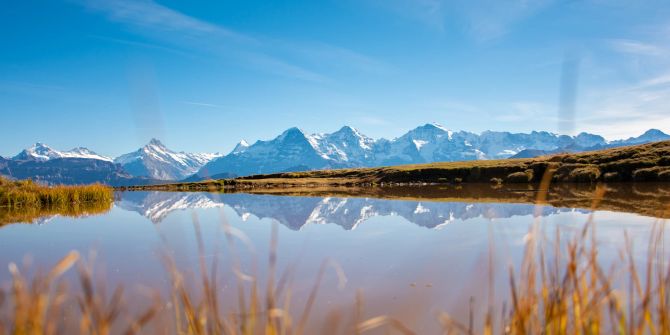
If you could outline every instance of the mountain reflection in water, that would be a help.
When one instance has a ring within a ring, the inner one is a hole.
[[[318,197],[302,197],[267,195],[166,192],[131,192],[123,194],[117,205],[124,209],[137,212],[158,224],[172,212],[179,210],[229,206],[244,220],[251,214],[261,219],[266,218],[272,219],[293,230],[298,230],[306,224],[336,224],[347,230],[351,230],[364,221],[375,216],[399,216],[419,226],[430,228],[438,228],[455,220],[465,220],[481,217],[490,219],[537,214],[544,216],[574,210],[567,208],[557,208],[546,206],[537,207],[531,204],[479,203],[461,202],[435,202],[429,201],[391,200],[370,198]],[[578,210],[584,214],[588,211]]]
[[[273,188],[249,189],[238,193],[137,191],[117,193],[116,207],[138,213],[155,223],[160,222],[176,210],[231,207],[244,221],[250,216],[272,219],[293,230],[298,230],[306,224],[336,224],[347,230],[353,229],[363,221],[376,216],[399,216],[419,226],[433,228],[458,220],[466,220],[480,217],[490,219],[529,215],[544,216],[571,211],[588,213],[592,208],[596,186],[605,189],[604,197],[597,202],[596,210],[631,213],[655,218],[670,218],[670,185],[647,183],[624,183],[607,185],[564,184],[551,187],[542,206],[536,206],[538,194],[545,192],[528,185],[509,185],[502,187],[478,184],[471,184],[460,186],[435,186],[307,188]],[[77,215],[67,212],[53,211],[33,212],[0,210],[0,225],[17,222],[46,223],[55,216],[72,216],[101,214],[109,210],[110,206],[96,211],[87,210]]]

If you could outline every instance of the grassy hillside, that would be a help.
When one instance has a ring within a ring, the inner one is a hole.
[[[523,159],[485,160],[458,162],[446,162],[406,165],[387,167],[327,170],[257,175],[232,179],[214,180],[192,183],[180,183],[142,187],[131,187],[126,189],[195,190],[213,190],[226,187],[235,188],[275,187],[354,186],[424,183],[433,183],[442,184],[468,182],[517,183],[538,183],[548,171],[553,182],[584,182],[588,183],[602,181],[608,182],[631,181],[670,181],[670,140],[648,144],[581,153],[552,155],[543,157]]]

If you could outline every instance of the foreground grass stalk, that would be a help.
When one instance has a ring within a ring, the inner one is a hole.
[[[329,260],[321,264],[303,306],[293,306],[290,269],[278,276],[277,265],[278,235],[277,226],[273,226],[267,263],[267,283],[259,280],[253,267],[250,274],[244,273],[234,250],[235,241],[245,238],[232,227],[226,225],[225,230],[236,280],[230,294],[220,288],[218,251],[211,262],[207,262],[205,243],[197,216],[193,220],[198,257],[194,265],[196,276],[193,280],[182,272],[174,258],[165,253],[164,262],[169,282],[167,294],[155,293],[154,300],[146,309],[130,312],[121,287],[108,291],[104,284],[93,281],[93,258],[85,263],[75,251],[63,258],[48,272],[30,277],[14,263],[8,266],[13,279],[9,291],[0,291],[0,334],[58,334],[72,332],[101,335],[147,333],[253,335],[298,335],[311,333],[314,325],[324,334],[365,334],[378,331],[407,335],[418,333],[402,322],[402,316],[384,315],[365,316],[362,292],[357,293],[350,319],[335,311],[323,320],[313,320],[318,295],[327,267],[333,266],[343,283],[342,269]],[[670,269],[664,244],[664,226],[661,221],[653,228],[647,243],[646,258],[643,265],[639,264],[631,238],[624,234],[625,244],[618,262],[607,269],[599,260],[595,221],[591,216],[582,229],[567,236],[557,228],[554,237],[549,239],[536,224],[532,225],[527,236],[524,255],[519,269],[509,268],[509,291],[503,296],[507,302],[498,319],[495,311],[493,243],[488,255],[489,289],[488,306],[483,315],[476,315],[471,299],[469,318],[457,320],[444,313],[437,314],[436,323],[443,334],[670,334]],[[76,264],[79,289],[69,290],[61,277]],[[604,194],[599,190],[595,195],[593,205],[594,209]],[[224,306],[224,301],[238,301]]]

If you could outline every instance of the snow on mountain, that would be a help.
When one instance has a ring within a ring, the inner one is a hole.
[[[136,151],[117,157],[114,162],[121,165],[126,171],[135,176],[140,176],[160,180],[181,180],[195,173],[204,165],[214,159],[222,156],[218,154],[194,153],[176,152],[169,149],[157,139],[152,139],[149,143]]]
[[[641,136],[625,140],[608,142],[601,136],[582,132],[576,136],[560,135],[544,131],[527,133],[516,133],[493,131],[485,131],[480,134],[463,131],[454,132],[438,124],[425,124],[409,131],[405,134],[392,140],[382,139],[374,140],[362,134],[353,128],[346,126],[333,133],[308,135],[298,128],[289,129],[273,140],[257,142],[251,145],[245,142],[238,144],[231,154],[211,161],[198,172],[197,177],[205,178],[223,173],[240,176],[256,174],[321,169],[355,167],[365,167],[435,162],[442,161],[460,161],[490,159],[500,159],[544,153],[567,151],[576,152],[624,145],[645,143],[670,138],[670,136],[658,130],[650,130]]]
[[[600,145],[604,145],[608,143],[602,136],[590,134],[583,132],[579,134],[574,138],[574,144],[580,147],[588,148]]]
[[[358,130],[348,126],[344,126],[339,130],[330,134],[311,135],[316,142],[316,147],[322,157],[326,157],[331,160],[335,160],[343,162],[364,162],[372,157],[374,140],[361,134]]]
[[[441,161],[460,160],[468,160],[477,159],[477,154],[474,148],[470,146],[468,141],[470,133],[462,132],[456,133],[438,124],[433,123],[424,125],[413,129],[402,136],[390,141],[386,140],[377,141],[375,153],[376,163],[373,165],[391,165]]]
[[[16,163],[23,162],[13,174],[29,177],[45,176],[39,166],[48,163],[49,183],[79,183],[83,180],[125,184],[136,178],[145,182],[152,180],[185,180],[194,181],[209,178],[226,178],[256,174],[340,168],[367,167],[449,161],[461,161],[518,157],[529,157],[560,152],[576,152],[665,140],[669,140],[670,136],[657,129],[651,129],[639,136],[622,140],[606,141],[602,136],[584,133],[574,136],[560,135],[548,132],[515,133],[494,131],[485,131],[480,134],[463,131],[452,131],[435,123],[419,126],[392,140],[382,138],[376,140],[364,135],[352,127],[345,126],[332,133],[307,134],[298,128],[290,128],[275,138],[250,144],[245,141],[240,141],[228,155],[201,153],[174,152],[155,139],[136,151],[120,156],[113,160],[82,147],[60,152],[40,142],[24,150],[9,161]],[[57,179],[67,171],[67,179]],[[109,165],[99,164],[101,160]]]
[[[235,171],[235,175],[246,175],[277,172],[307,170],[326,167],[335,167],[330,164],[336,162],[331,160],[329,156],[318,150],[321,138],[315,135],[308,136],[301,130],[295,127],[287,130],[273,140],[265,141],[258,141],[244,150],[236,153],[227,155],[209,162],[198,172],[198,176],[205,178],[216,174]]]
[[[84,147],[80,147],[67,151],[58,151],[41,142],[37,142],[32,146],[24,150],[15,156],[13,159],[18,160],[30,160],[45,161],[58,158],[73,158],[96,159],[110,162],[113,160],[108,157],[100,155]]]
[[[82,147],[78,147],[69,151],[61,152],[62,158],[80,158],[95,159],[112,162],[114,160],[109,157],[100,155],[86,148]]]
[[[230,154],[233,154],[242,152],[246,150],[250,145],[249,143],[244,140],[241,140],[234,148],[231,152]]]

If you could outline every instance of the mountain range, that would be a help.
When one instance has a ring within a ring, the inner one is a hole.
[[[145,177],[157,180],[181,180],[198,172],[201,167],[211,160],[223,156],[219,154],[174,152],[167,148],[158,139],[152,139],[148,144],[134,152],[122,155],[113,160],[114,162],[122,166],[126,171],[135,176]]]
[[[323,169],[365,167],[450,161],[515,158],[525,158],[560,152],[578,152],[645,143],[670,139],[668,135],[659,130],[652,129],[637,137],[608,141],[601,136],[582,132],[576,136],[560,135],[544,131],[525,133],[486,131],[480,134],[463,131],[451,131],[437,124],[424,124],[395,139],[371,139],[348,125],[330,134],[308,134],[298,128],[290,128],[271,140],[259,140],[252,144],[241,140],[229,154],[176,152],[169,149],[156,138],[141,148],[113,159],[82,147],[60,152],[40,142],[10,158],[0,158],[0,175],[21,179],[29,178],[49,184],[77,184],[99,182],[117,186],[122,185],[156,183],[184,180],[192,181],[213,178],[226,178],[256,174]]]
[[[437,162],[442,161],[457,161],[533,157],[550,153],[588,151],[665,140],[669,140],[670,136],[659,130],[652,129],[637,137],[632,137],[624,140],[608,141],[600,135],[581,133],[575,136],[559,135],[547,132],[516,133],[487,131],[480,134],[463,131],[454,132],[436,124],[427,124],[416,128],[393,140],[369,138],[351,127],[346,126],[331,134],[308,134],[297,128],[290,128],[274,139],[267,141],[258,141],[250,145],[245,142],[239,145],[229,154],[212,160],[203,166],[195,176],[200,179],[215,178],[219,176],[242,176],[256,174],[338,168],[367,167]]]
[[[156,183],[183,179],[195,173],[206,163],[213,159],[221,156],[220,154],[175,152],[169,149],[157,139],[152,139],[148,144],[133,152],[122,155],[114,159],[100,155],[86,148],[77,148],[67,151],[59,151],[39,142],[10,159],[0,158],[0,174],[18,179],[30,179],[49,184],[81,184],[98,182],[118,186]]]

